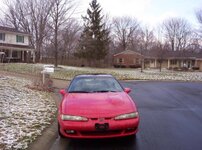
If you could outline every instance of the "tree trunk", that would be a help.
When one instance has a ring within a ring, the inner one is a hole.
[[[159,70],[160,68],[160,73],[162,69],[162,62],[160,62],[160,66]]]
[[[55,46],[55,64],[54,64],[56,68],[58,65],[58,39],[57,41],[58,33],[58,23],[56,19],[55,28],[55,38],[54,36],[55,40],[54,38],[55,44],[54,42]]]

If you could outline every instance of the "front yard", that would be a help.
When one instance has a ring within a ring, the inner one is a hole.
[[[51,76],[52,78],[70,80],[76,75],[79,74],[100,73],[105,73],[114,75],[117,79],[124,80],[161,80],[188,81],[202,81],[202,72],[194,72],[188,71],[190,72],[175,71],[163,69],[160,73],[158,69],[144,69],[142,73],[141,73],[140,69],[123,69],[110,68],[102,69],[98,68],[78,67],[63,66],[59,66]],[[22,73],[36,75],[40,74],[42,70],[43,64],[5,64],[3,68],[1,65],[0,70],[2,70],[12,72]]]
[[[0,149],[4,150],[19,149],[27,149],[29,143],[30,143],[37,138],[37,136],[41,135],[43,130],[52,122],[55,117],[57,108],[56,107],[55,102],[50,93],[43,92],[39,91],[35,91],[26,87],[31,84],[31,81],[20,78],[5,76],[0,75]]]
[[[32,84],[33,81],[17,77],[6,76],[0,74],[0,145],[0,149],[4,150],[17,149],[27,149],[29,144],[39,136],[46,127],[49,126],[55,117],[57,109],[55,103],[55,102],[50,93],[40,91],[32,90],[26,86]],[[77,74],[101,73],[105,73],[114,75],[117,79],[124,80],[158,80],[181,81],[202,81],[202,72],[181,72],[163,69],[161,73],[159,70],[151,69],[145,69],[142,74],[139,69],[120,69],[110,68],[104,69],[94,68],[80,67],[60,66],[57,68],[55,68],[55,72],[51,74],[51,78],[70,80]],[[4,74],[17,73],[29,75],[33,75],[37,77],[40,75],[44,64],[20,64],[16,63],[14,64],[10,64],[1,64],[0,69],[0,73],[1,73],[3,70]]]

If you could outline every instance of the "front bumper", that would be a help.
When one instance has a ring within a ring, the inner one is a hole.
[[[61,117],[58,117],[58,121],[60,128],[60,133],[64,136],[70,138],[107,138],[120,137],[132,135],[137,133],[138,130],[139,118],[125,120],[121,120],[117,121],[113,119],[104,120],[100,121],[96,120],[90,120],[86,122],[65,121],[64,121],[59,118]],[[106,123],[110,126],[109,127],[107,130],[104,130],[100,131],[95,129],[95,124],[103,124]]]

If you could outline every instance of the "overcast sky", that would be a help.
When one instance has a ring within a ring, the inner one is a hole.
[[[111,16],[111,17],[116,16],[133,16],[137,18],[142,24],[155,26],[162,22],[162,20],[163,20],[170,17],[181,17],[186,19],[195,26],[197,24],[197,20],[195,16],[195,12],[200,8],[202,8],[202,0],[98,0],[98,1],[105,12]],[[83,11],[83,13],[86,13],[86,10],[89,5],[90,0],[79,0],[80,2],[79,10]]]
[[[160,23],[165,19],[171,17],[181,17],[186,19],[191,23],[194,25],[197,25],[197,20],[195,16],[195,11],[202,7],[202,0],[98,0],[98,1],[106,14],[110,15],[110,17],[119,16],[132,16],[137,18],[144,25],[152,26],[154,27]],[[85,15],[86,14],[86,10],[89,6],[89,4],[91,0],[77,0],[78,2],[78,9],[79,15],[77,12],[77,18],[80,18],[81,15]],[[2,0],[0,0],[0,8],[2,8]]]

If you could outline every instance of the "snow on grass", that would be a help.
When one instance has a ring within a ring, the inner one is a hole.
[[[202,81],[202,72],[182,72],[163,69],[160,73],[158,69],[144,69],[142,73],[140,69],[127,69],[123,68],[119,69],[115,68],[109,68],[105,69],[95,68],[75,67],[61,66],[62,69],[58,70],[53,74],[51,76],[55,78],[71,80],[75,75],[80,74],[99,73],[105,73],[114,75],[117,79],[124,80],[164,80],[183,81]]]
[[[56,106],[54,101],[50,94],[45,92],[35,91],[26,88],[26,85],[31,84],[31,82],[27,80],[19,78],[11,77],[4,77],[0,76],[0,149],[10,150],[11,149],[28,149],[28,144],[32,142],[37,136],[41,135],[42,130],[48,126],[55,116],[56,112]]]
[[[159,72],[159,69],[144,69],[142,73],[141,73],[140,69],[122,68],[99,68],[81,67],[61,66],[57,67],[59,68],[55,68],[55,72],[50,76],[53,78],[61,79],[70,80],[76,75],[81,74],[87,74],[104,73],[111,74],[117,78],[117,79],[124,80],[163,80],[184,81],[202,81],[202,72],[193,72],[189,71],[187,72],[179,71],[175,71],[164,69],[162,69],[162,72]],[[4,68],[4,70],[20,73],[35,74],[35,76],[38,72],[38,74],[42,71],[43,65],[44,64],[6,64]]]
[[[42,65],[40,64],[35,64],[19,63],[10,63],[6,64],[2,64],[4,65],[0,66],[0,70],[5,71],[20,73],[32,74],[36,74],[40,73],[41,70],[42,72]]]

